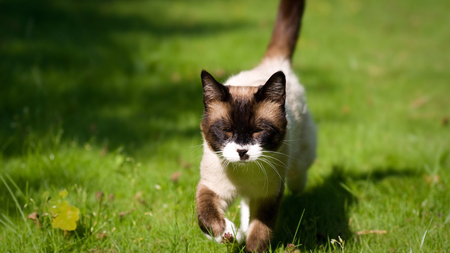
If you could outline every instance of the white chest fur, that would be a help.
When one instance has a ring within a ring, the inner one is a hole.
[[[242,163],[229,163],[221,159],[216,153],[212,151],[205,142],[204,149],[204,155],[201,164],[201,183],[205,185],[215,192],[225,200],[232,201],[237,195],[250,198],[264,198],[277,195],[284,181],[286,170],[284,155],[273,156],[267,156],[257,161]]]

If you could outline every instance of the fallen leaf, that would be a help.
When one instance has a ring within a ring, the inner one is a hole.
[[[426,182],[428,185],[432,184],[439,183],[439,179],[440,179],[438,175],[428,176],[429,175],[424,175]]]
[[[69,205],[67,201],[62,201],[64,202],[56,203],[50,203],[51,205],[50,211],[52,215],[54,218],[52,222],[52,227],[55,228],[59,228],[63,230],[70,231],[72,231],[76,229],[76,223],[79,219],[79,209],[73,206]]]
[[[106,231],[104,231],[102,232],[97,234],[97,239],[106,239],[107,236]]]
[[[174,173],[171,175],[171,180],[173,183],[177,183],[179,178],[182,174],[182,173],[183,172],[179,171]]]
[[[142,197],[143,194],[142,191],[139,191],[138,194],[137,192],[133,198],[133,200],[140,204],[142,204],[146,206],[147,206],[147,202]]]
[[[413,109],[419,108],[425,105],[428,101],[428,99],[424,97],[421,97],[416,99],[410,103],[410,107],[415,108]]]
[[[178,160],[179,165],[185,169],[190,169],[192,167],[192,163],[190,163],[186,162],[181,159]]]
[[[449,117],[443,117],[441,121],[442,126],[447,126],[449,123]]]
[[[39,218],[39,214],[36,212],[34,212],[30,214],[27,216],[27,219],[30,219],[35,221],[36,220]]]
[[[148,206],[146,201],[142,199],[138,199],[138,203],[139,203],[145,206]]]
[[[123,211],[125,212],[120,212],[119,215],[120,219],[121,219],[125,216],[131,213],[131,212],[135,210],[135,208],[131,209],[133,210]]]
[[[350,112],[350,107],[348,106],[343,106],[342,111],[344,114],[349,114]]]
[[[105,194],[101,191],[97,191],[99,192],[96,192],[96,200],[100,202],[103,201],[104,195]]]
[[[143,193],[141,192],[143,191],[140,191],[136,193],[134,197],[134,199],[138,200],[138,199],[142,198]]]
[[[134,242],[139,242],[143,240],[142,236],[141,238],[139,238],[132,241]]]
[[[30,214],[27,217],[27,219],[29,219],[33,220],[34,223],[38,225],[39,228],[42,228],[39,218],[39,214],[36,212],[34,212]]]

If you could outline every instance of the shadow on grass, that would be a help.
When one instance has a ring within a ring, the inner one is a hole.
[[[151,60],[140,58],[139,44],[133,36],[139,36],[145,44],[145,53],[158,56],[158,49],[164,41],[172,41],[181,36],[210,36],[231,29],[235,30],[250,25],[241,21],[219,22],[199,22],[195,20],[171,20],[169,13],[171,3],[160,1],[50,1],[40,1],[23,0],[19,1],[1,1],[0,7],[0,81],[2,88],[0,95],[0,152],[4,157],[19,156],[25,153],[30,143],[38,141],[64,128],[63,138],[81,143],[94,139],[100,145],[108,145],[110,150],[123,145],[131,151],[144,144],[155,143],[155,148],[160,138],[182,138],[196,136],[200,138],[198,125],[189,128],[178,126],[184,115],[197,115],[200,120],[202,110],[201,81],[185,80],[181,77],[169,78],[181,70],[170,69],[170,61],[159,58],[176,58],[176,53]],[[135,9],[148,8],[148,15],[133,15],[120,11],[129,4]],[[122,4],[114,7],[115,2]]]
[[[167,140],[201,139],[199,124],[203,108],[199,68],[196,79],[184,77],[178,73],[185,71],[177,63],[177,48],[169,55],[158,50],[164,45],[177,44],[180,37],[190,37],[213,36],[229,30],[237,30],[252,25],[243,21],[219,21],[201,22],[194,19],[185,21],[182,16],[174,19],[168,14],[174,2],[160,1],[105,1],[72,0],[60,1],[4,0],[0,4],[0,159],[16,159],[16,163],[9,168],[0,168],[0,174],[7,172],[22,191],[46,188],[61,189],[80,182],[95,182],[97,171],[86,171],[86,164],[77,160],[70,170],[64,167],[64,163],[57,164],[57,156],[50,166],[44,156],[51,152],[56,138],[62,132],[62,142],[73,141],[81,147],[87,142],[104,148],[109,152],[123,146],[128,154],[133,155],[139,151],[152,156]],[[18,215],[15,204],[5,186],[0,184],[0,211]],[[29,173],[22,171],[21,163],[28,168]],[[138,12],[145,8],[145,15]],[[27,161],[31,156],[34,163]]]
[[[342,186],[348,181],[367,181],[375,183],[389,177],[412,177],[417,176],[416,170],[387,168],[389,169],[376,169],[372,172],[364,174],[354,174],[345,172],[341,167],[334,167],[331,174],[325,178],[321,184],[309,189],[299,197],[289,195],[285,196],[282,202],[273,245],[285,244],[292,243],[298,227],[295,243],[301,243],[300,248],[307,250],[322,247],[327,247],[331,239],[338,239],[339,236],[346,241],[353,237],[353,231],[350,230],[349,226],[348,207],[358,203],[358,199]]]

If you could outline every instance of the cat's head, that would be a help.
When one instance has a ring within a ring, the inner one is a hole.
[[[245,162],[257,160],[263,153],[263,151],[274,151],[279,148],[284,138],[287,123],[285,110],[286,90],[286,82],[285,75],[280,71],[275,73],[268,79],[264,85],[258,87],[238,86],[225,86],[218,82],[206,71],[202,71],[201,76],[203,87],[204,116],[201,123],[201,128],[204,138],[211,149],[230,162]]]

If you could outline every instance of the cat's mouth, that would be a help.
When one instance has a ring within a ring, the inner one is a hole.
[[[261,153],[261,149],[259,145],[241,145],[233,143],[228,143],[223,150],[222,154],[224,158],[230,162],[243,164],[251,162],[257,160]]]
[[[230,161],[228,160],[230,165],[236,166],[239,167],[244,166],[248,166],[254,163],[256,161],[252,160],[244,160],[234,161]]]
[[[231,163],[241,165],[252,163],[258,160],[258,157],[256,157],[251,156],[245,158],[231,157],[222,157],[226,160]]]

